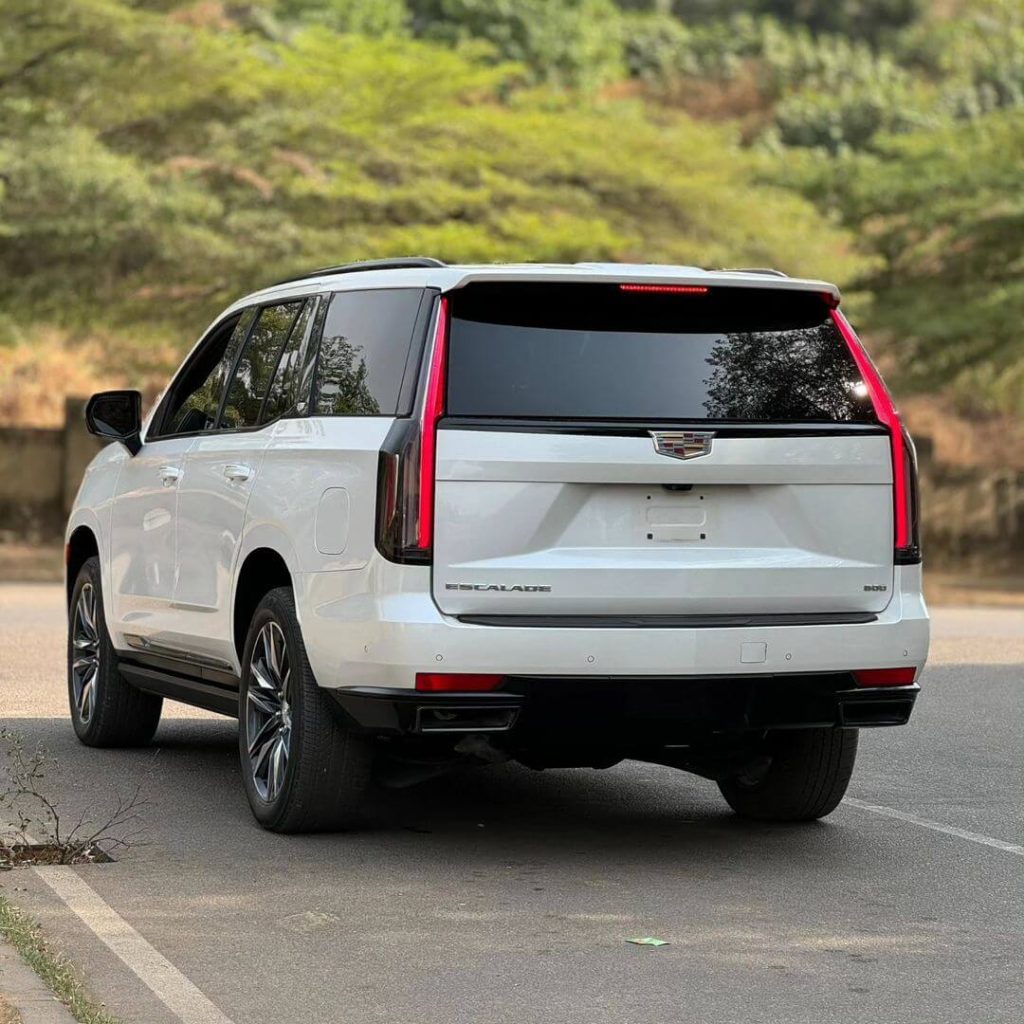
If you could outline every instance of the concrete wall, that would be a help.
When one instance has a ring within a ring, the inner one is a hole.
[[[921,474],[921,495],[923,514],[922,541],[927,565],[936,567],[969,568],[1018,576],[1024,573],[1024,472],[979,471],[940,465],[923,464]]]
[[[6,536],[30,540],[46,540],[60,535],[86,466],[101,447],[100,442],[86,431],[84,420],[85,399],[67,399],[64,427],[55,429],[0,427],[0,533]]]

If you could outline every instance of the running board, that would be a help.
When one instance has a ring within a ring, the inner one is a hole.
[[[139,690],[234,718],[238,718],[238,694],[237,690],[207,682],[173,672],[121,661],[118,666],[120,672],[127,682]]]

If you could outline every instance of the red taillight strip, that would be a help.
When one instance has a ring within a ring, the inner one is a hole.
[[[415,673],[415,689],[419,691],[434,692],[485,692],[497,689],[504,679],[502,675],[449,673]]]
[[[908,686],[915,682],[917,671],[916,667],[898,667],[900,668],[854,670],[853,675],[859,686],[865,687],[888,686]]]
[[[907,476],[907,467],[902,424],[892,398],[873,363],[843,314],[838,309],[831,309],[830,315],[850,350],[871,399],[875,413],[881,423],[887,427],[890,437],[893,468],[894,545],[897,549],[910,547],[912,541],[912,532],[909,483]]]
[[[442,295],[439,304],[431,354],[431,358],[421,418],[421,431],[419,495],[419,511],[417,531],[417,547],[428,550],[432,544],[434,509],[434,492],[436,449],[436,425],[444,410],[444,397],[447,345],[448,313],[448,298]]]
[[[708,294],[709,288],[704,286],[678,285],[636,284],[623,283],[619,286],[621,291],[627,292],[650,293],[700,294]]]

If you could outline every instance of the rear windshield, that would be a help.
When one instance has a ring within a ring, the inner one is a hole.
[[[820,295],[774,289],[714,287],[695,293],[631,291],[617,284],[508,284],[475,284],[452,293],[447,402],[448,415],[475,417],[773,422],[875,422],[872,405],[855,364]]]

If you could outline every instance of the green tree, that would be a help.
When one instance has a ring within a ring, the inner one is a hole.
[[[448,42],[470,39],[487,40],[502,59],[520,62],[528,68],[535,80],[589,89],[616,80],[622,73],[622,44],[619,12],[612,0],[430,0],[411,0],[415,29],[423,37]]]
[[[861,281],[874,295],[869,322],[888,337],[898,358],[897,371],[905,385],[920,388],[953,387],[965,406],[1024,414],[1024,347],[1020,335],[1024,314],[1024,192],[1020,186],[1024,155],[1024,111],[1014,110],[881,141],[877,155],[852,157],[837,174],[823,165],[818,168],[819,197],[829,194],[841,206],[847,223],[865,236],[883,259],[879,269]]]
[[[372,36],[401,34],[405,31],[409,13],[404,0],[274,0],[273,11],[284,20],[321,24],[340,32],[352,32]]]
[[[926,8],[926,0],[673,0],[673,10],[683,21],[718,20],[737,13],[770,15],[786,23],[806,27],[816,32],[839,33],[876,43],[894,31],[912,23],[920,17]]]

